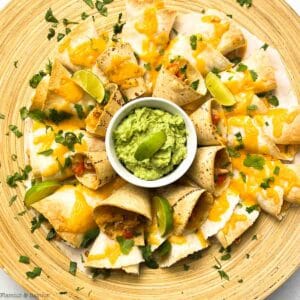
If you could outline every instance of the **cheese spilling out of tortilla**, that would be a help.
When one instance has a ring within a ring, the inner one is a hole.
[[[224,144],[227,138],[227,123],[224,112],[221,105],[217,103],[214,99],[211,99],[206,102],[199,108],[193,113],[192,113],[190,117],[195,126],[196,129],[198,145],[220,145]]]
[[[228,188],[222,195],[215,199],[213,206],[209,213],[208,217],[201,227],[201,231],[206,239],[214,235],[223,228],[232,215],[234,210],[240,199],[237,193]]]
[[[230,183],[230,179],[229,174],[232,170],[232,168],[228,153],[224,146],[213,146],[209,147],[202,147],[198,148],[194,161],[191,167],[187,172],[187,176],[195,182],[199,186],[208,191],[216,196],[221,195],[226,189]]]
[[[107,103],[103,106],[97,105],[94,108],[89,114],[85,120],[86,126],[86,130],[91,133],[97,136],[104,138],[110,121],[115,113],[122,107],[125,103],[121,94],[116,84],[107,84],[105,87],[106,92],[109,96]]]
[[[106,48],[109,42],[108,34],[104,33],[99,36],[95,27],[94,23],[90,18],[84,22],[78,25],[59,43],[58,47],[58,51],[57,58],[64,66],[73,71],[76,71],[82,68],[91,68],[95,64],[98,57]]]
[[[242,32],[236,24],[232,18],[230,18],[221,12],[216,10],[211,9],[207,9],[204,13],[190,13],[184,14],[177,16],[175,21],[174,28],[179,34],[185,35],[198,34],[207,42],[219,51],[224,55],[225,55],[235,50],[246,46],[246,40]]]
[[[228,125],[228,136],[227,138],[229,147],[240,147],[251,153],[257,153],[270,155],[278,159],[289,160],[293,160],[293,157],[291,157],[285,153],[282,153],[271,138],[266,134],[255,119],[248,116],[238,116],[234,117],[230,117],[227,121]]]
[[[110,238],[104,233],[101,231],[99,235],[92,246],[85,264],[86,267],[100,268],[113,269],[118,269],[126,267],[131,267],[126,269],[129,270],[133,268],[132,266],[140,263],[144,261],[140,250],[137,246],[133,246],[130,251],[127,255],[122,253],[119,243],[117,241]]]
[[[171,244],[171,250],[167,257],[162,258],[159,262],[159,266],[162,268],[169,267],[177,262],[182,259],[187,257],[195,252],[202,250],[208,247],[209,245],[208,241],[204,238],[203,234],[200,229],[197,233],[190,233],[185,235],[179,236],[174,235],[168,238],[168,239]]]
[[[259,210],[254,210],[250,212],[247,211],[248,206],[242,202],[240,202],[234,211],[231,217],[224,227],[217,234],[217,238],[224,248],[229,246],[238,238],[249,228],[254,224],[259,215]]]
[[[146,90],[145,82],[143,78],[144,73],[144,69],[139,66],[138,64],[132,48],[130,44],[126,43],[118,43],[106,49],[99,57],[97,61],[99,67],[111,83],[114,83],[118,85],[123,95],[129,100],[134,99],[144,94]]]

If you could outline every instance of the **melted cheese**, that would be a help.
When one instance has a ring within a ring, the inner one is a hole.
[[[197,233],[197,237],[200,243],[203,248],[206,247],[207,247],[208,243],[207,245],[207,241],[204,236],[201,230],[200,229]]]
[[[59,88],[54,90],[55,93],[60,96],[67,101],[72,103],[76,103],[83,98],[84,93],[82,89],[71,79],[66,77],[61,80],[61,84]]]
[[[215,222],[221,221],[221,216],[227,211],[229,207],[229,203],[227,197],[227,193],[223,193],[220,197],[216,198],[213,206],[209,214],[208,219]]]
[[[173,235],[167,239],[171,242],[169,243],[178,244],[185,244],[187,240],[186,239],[184,236],[177,236]]]
[[[235,213],[234,212],[230,219],[226,224],[222,231],[226,236],[230,230],[234,230],[236,228],[237,224],[237,223],[247,221],[247,216]]]
[[[103,254],[99,254],[89,255],[87,260],[90,261],[105,259],[107,258],[113,266],[121,254],[121,252],[120,247],[118,243],[113,243],[115,244],[108,245],[105,250]]]

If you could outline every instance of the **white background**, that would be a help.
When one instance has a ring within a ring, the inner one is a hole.
[[[300,271],[298,271],[281,287],[272,295],[267,299],[272,300],[283,300],[287,299],[292,300],[300,300]],[[27,296],[20,296],[27,292],[22,288],[9,277],[4,271],[0,269],[0,299],[2,293],[9,294],[15,294],[17,297],[10,297],[5,299],[34,299]],[[290,4],[296,12],[300,15],[300,0],[286,0],[286,2]],[[0,0],[0,9],[4,7],[10,0]],[[278,1],[274,0],[272,1]]]

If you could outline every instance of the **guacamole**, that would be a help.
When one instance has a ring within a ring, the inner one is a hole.
[[[187,151],[186,146],[187,134],[184,120],[178,115],[173,115],[163,110],[152,108],[145,107],[141,108],[137,108],[120,123],[114,132],[114,143],[117,156],[124,166],[136,176],[145,180],[155,180],[160,178],[174,170],[182,161],[186,157]],[[154,153],[152,157],[141,160],[137,160],[135,157],[136,150],[147,138],[157,132],[165,132],[166,139],[163,145]]]

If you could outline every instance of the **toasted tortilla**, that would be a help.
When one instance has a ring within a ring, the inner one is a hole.
[[[51,76],[47,75],[41,80],[37,87],[35,91],[35,93],[31,101],[30,111],[37,110],[41,110],[43,111],[45,107],[45,104],[48,94],[49,83],[50,77]]]
[[[205,222],[201,225],[201,230],[203,234],[206,239],[214,235],[223,228],[232,215],[234,210],[236,206],[240,200],[239,195],[229,187],[222,195],[215,199],[214,203]]]
[[[209,147],[202,147],[198,148],[194,161],[190,169],[188,170],[187,175],[191,179],[201,187],[211,193],[215,196],[221,195],[226,189],[229,186],[230,180],[228,173],[232,171],[231,163],[226,148],[223,146],[213,146]],[[225,180],[222,183],[217,185],[215,182],[215,171],[218,169],[224,169],[227,175]]]
[[[120,247],[119,243],[115,240],[110,239],[109,237],[102,232],[101,231],[99,235],[92,246],[86,261],[85,264],[86,267],[98,268],[113,269],[119,269],[127,267],[125,270],[126,272],[132,270],[132,266],[140,263],[144,261],[140,250],[135,244],[127,255],[122,253]],[[136,266],[135,271],[136,273]]]
[[[159,260],[159,267],[164,268],[169,267],[177,262],[182,259],[187,257],[187,256],[204,249],[208,247],[209,243],[204,237],[201,231],[196,232],[198,233],[191,233],[181,236],[172,236],[168,239],[171,244],[171,250],[169,254],[165,257]]]
[[[202,75],[197,71],[187,62],[187,68],[186,73],[188,78],[189,84],[183,81],[164,67],[162,67],[158,75],[155,86],[153,92],[153,97],[163,98],[169,100],[170,100],[180,106],[183,106],[198,100],[206,93],[206,89]],[[191,87],[191,83],[197,81],[198,81],[198,86],[197,91]],[[199,76],[196,76],[198,72]]]
[[[196,129],[198,145],[223,145],[227,137],[227,123],[225,117],[224,112],[221,106],[218,102],[213,99],[210,99],[194,112],[190,117],[195,126]],[[213,112],[217,113],[220,119],[218,124],[218,128],[214,125],[213,120]]]
[[[122,107],[125,103],[121,94],[116,84],[108,84],[104,87],[109,94],[109,98],[107,104],[103,107],[96,105],[95,107],[89,114],[85,120],[86,126],[86,130],[91,133],[98,136],[104,138],[110,121],[115,113]]]
[[[179,56],[185,59],[191,63],[202,75],[204,75],[213,70],[216,69],[223,71],[230,69],[232,65],[229,60],[225,57],[217,50],[209,44],[203,41],[202,42],[198,41],[199,45],[201,42],[201,51],[194,51],[191,47],[190,40],[190,36],[178,35],[171,42],[167,52],[169,60],[175,58]]]
[[[246,46],[246,40],[242,32],[236,24],[232,18],[230,18],[221,12],[213,9],[207,9],[203,14],[199,13],[190,13],[184,14],[177,16],[174,26],[175,30],[180,34],[186,35],[199,34],[206,40],[212,43],[212,45],[224,55],[225,55],[235,50]],[[221,32],[221,34],[216,32],[215,26],[222,26],[225,28]],[[211,21],[208,19],[211,18]]]
[[[161,188],[158,192],[159,194],[168,200],[173,209],[173,222],[174,226],[173,233],[176,235],[182,235],[185,231],[190,232],[198,229],[207,218],[210,211],[213,205],[214,200],[211,194],[200,188],[196,188],[187,186],[176,185],[172,185],[166,188]]]
[[[107,156],[106,151],[100,151],[98,152],[90,152],[78,153],[74,155],[73,161],[76,161],[76,159],[84,159],[91,165],[91,169],[85,169],[83,174],[77,175],[75,174],[77,180],[85,186],[93,190],[95,190],[111,181],[117,175],[108,160]]]
[[[105,75],[109,80],[109,81],[118,85],[123,95],[129,100],[134,99],[142,95],[146,92],[146,88],[144,78],[143,80],[144,71],[138,64],[132,48],[130,44],[126,43],[118,43],[113,46],[106,49],[99,57],[97,61],[98,66]]]
[[[300,165],[298,164],[288,164],[290,165],[285,165],[287,168],[293,171],[298,180],[298,182],[293,182],[293,183],[290,189],[284,196],[284,200],[291,203],[300,204]]]
[[[93,219],[93,205],[86,196],[86,193],[79,187],[75,187],[72,185],[64,185],[51,195],[33,204],[32,207],[45,216],[53,227],[59,236],[75,247],[79,247],[82,241],[85,232],[97,227],[97,226]]]
[[[245,150],[251,153],[266,154],[271,156],[277,159],[290,160],[294,159],[288,154],[282,152],[277,146],[271,138],[265,134],[259,123],[252,118],[248,116],[229,117],[227,121],[228,127],[228,135],[227,139],[229,147],[235,147],[241,145],[241,141],[237,140],[237,135],[240,135],[242,138],[242,143]]]
[[[244,202],[240,202],[238,206],[235,208],[234,212],[229,220],[226,224],[223,229],[220,230],[217,234],[217,238],[223,247],[226,248],[229,246],[238,238],[248,229],[252,226],[257,219],[260,213],[258,209],[250,212],[251,213],[247,212],[247,206]]]
[[[58,46],[57,59],[67,68],[73,72],[85,67],[91,67],[96,61],[97,56],[104,50],[108,41],[108,36],[107,38],[99,36],[96,29],[95,24],[90,18],[71,29],[72,30],[65,38],[61,40]],[[85,53],[86,60],[80,64],[76,61],[77,62],[72,61],[72,57],[69,52],[75,53],[73,55],[77,52],[79,56]],[[92,45],[93,41],[100,39],[100,37],[103,41],[100,48],[98,45],[96,47]],[[84,49],[80,49],[80,47],[84,47]]]

